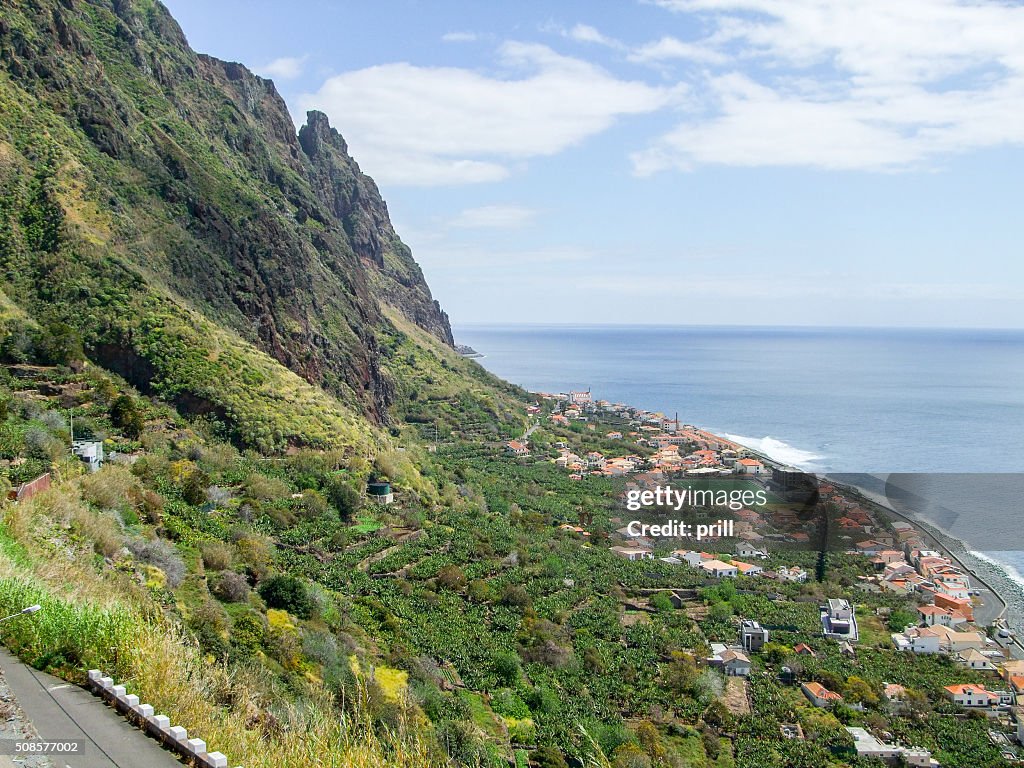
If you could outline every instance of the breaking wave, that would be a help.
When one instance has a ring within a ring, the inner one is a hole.
[[[757,438],[725,433],[719,433],[724,437],[765,455],[781,463],[807,471],[818,471],[824,468],[818,463],[827,456],[798,448],[778,439],[768,436]]]

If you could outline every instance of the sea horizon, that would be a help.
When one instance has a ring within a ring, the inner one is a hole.
[[[801,331],[806,330],[831,331],[932,331],[946,333],[960,333],[991,332],[1015,334],[1024,334],[1024,327],[986,326],[881,325],[835,325],[781,324],[717,323],[680,323],[676,324],[635,322],[623,323],[557,322],[524,322],[461,321],[450,323],[454,332],[463,329],[471,331],[482,330],[555,329],[633,329],[656,330],[699,329]]]

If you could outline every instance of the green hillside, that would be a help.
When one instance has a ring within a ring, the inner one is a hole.
[[[314,111],[297,131],[273,85],[239,65],[194,53],[164,7],[154,0],[5,0],[0,12],[0,615],[39,602],[42,612],[0,625],[0,640],[28,662],[78,683],[96,666],[246,768],[505,766],[544,768],[738,768],[845,766],[856,760],[847,725],[864,725],[931,750],[942,765],[1003,765],[985,717],[966,716],[945,698],[943,686],[986,679],[944,656],[896,653],[888,635],[915,618],[916,598],[858,588],[874,568],[863,556],[779,548],[763,565],[822,571],[821,581],[719,580],[663,560],[628,561],[609,550],[624,522],[621,496],[634,475],[574,475],[554,462],[563,450],[632,453],[643,470],[656,449],[634,441],[642,422],[606,412],[550,421],[551,407],[457,354],[447,318],[388,218],[386,205],[325,116]],[[744,617],[772,626],[772,642],[752,654],[753,676],[727,679],[705,662],[712,643],[733,641]],[[854,657],[822,638],[818,604],[829,596],[854,600],[863,635]],[[780,677],[784,665],[801,681],[819,681],[858,705],[819,709]],[[107,462],[94,474],[69,450],[72,437],[102,443]],[[894,712],[881,697],[884,682],[907,687],[907,710]],[[52,488],[11,501],[7,492],[49,473]],[[512,456],[505,444],[530,429],[530,455]],[[393,504],[367,495],[370,482],[388,482]]]

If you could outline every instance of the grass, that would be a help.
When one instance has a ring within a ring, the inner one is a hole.
[[[361,534],[366,534],[375,532],[383,528],[384,524],[371,515],[363,514],[356,517],[356,524],[352,525],[351,529],[354,533]]]

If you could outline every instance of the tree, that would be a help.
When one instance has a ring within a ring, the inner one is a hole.
[[[128,439],[136,439],[141,435],[145,422],[142,414],[130,397],[122,394],[114,400],[110,408],[110,415],[111,421]]]
[[[909,611],[901,608],[891,610],[887,621],[888,629],[892,632],[903,632],[908,625],[916,624],[916,616]]]
[[[492,661],[492,670],[501,682],[509,686],[514,686],[518,681],[521,669],[519,656],[513,652],[497,652]]]
[[[645,720],[639,724],[636,730],[636,735],[641,746],[645,753],[654,761],[660,762],[663,761],[666,755],[666,749],[662,741],[661,735],[657,728],[649,721]]]
[[[68,365],[74,362],[83,360],[85,357],[80,334],[68,324],[60,321],[54,321],[46,325],[37,342],[37,347],[41,361],[54,365]]]
[[[506,584],[501,594],[500,601],[503,605],[522,609],[527,607],[530,603],[530,599],[528,594],[523,586],[512,584]]]
[[[874,706],[878,704],[879,698],[869,683],[865,680],[857,676],[850,676],[847,680],[844,690],[844,696],[846,700],[852,703],[862,703],[870,706]]]
[[[196,468],[187,477],[182,486],[182,498],[189,504],[195,506],[201,506],[207,503],[207,490],[211,483],[211,479],[203,470]]]
[[[328,501],[338,512],[343,521],[349,521],[355,517],[362,505],[362,497],[342,475],[333,475],[328,481],[324,489]]]
[[[772,663],[780,663],[788,656],[793,653],[793,649],[781,643],[769,642],[762,649],[762,654],[766,660]]]
[[[670,660],[664,673],[665,684],[668,689],[677,694],[686,694],[691,692],[696,685],[698,673],[694,656],[681,651],[672,651]]]
[[[672,611],[674,607],[671,599],[666,592],[656,592],[650,600],[650,605],[656,609],[659,613],[667,613]]]
[[[730,620],[733,613],[731,604],[727,602],[720,602],[712,605],[708,612],[708,616],[709,620],[719,623],[724,623]]]
[[[295,577],[288,575],[277,575],[264,580],[259,587],[258,592],[270,608],[277,608],[287,611],[304,620],[312,615],[313,607],[313,602],[304,583]]]

